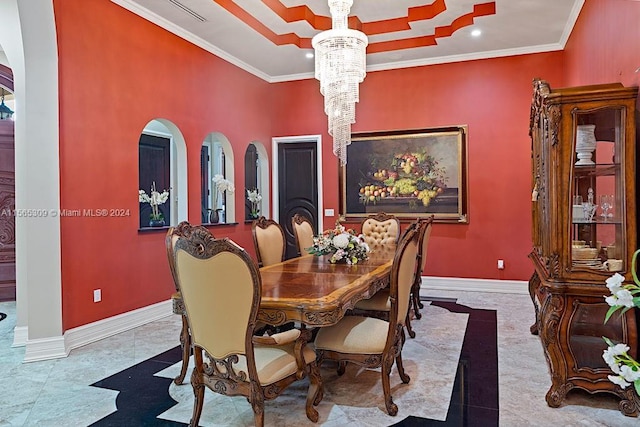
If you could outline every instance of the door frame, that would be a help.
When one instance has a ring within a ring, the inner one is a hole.
[[[302,135],[304,136],[272,137],[272,171],[271,175],[272,181],[272,218],[279,223],[279,189],[278,178],[279,174],[278,153],[279,144],[302,143],[315,143],[317,156],[317,173],[316,180],[317,182],[318,196],[317,204],[318,208],[317,216],[318,220],[318,232],[324,230],[323,223],[323,182],[322,175],[323,171],[322,164],[322,139],[321,135]]]

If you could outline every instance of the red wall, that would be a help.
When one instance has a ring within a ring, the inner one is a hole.
[[[138,233],[138,138],[145,125],[154,118],[170,119],[181,131],[186,141],[188,161],[189,218],[192,223],[200,223],[199,152],[202,141],[211,131],[225,134],[235,150],[235,186],[242,189],[244,151],[250,141],[261,141],[270,153],[272,136],[323,134],[324,207],[338,209],[338,168],[331,146],[317,80],[269,84],[225,62],[106,0],[54,0],[59,50],[60,82],[60,127],[61,207],[66,209],[129,208],[131,216],[123,218],[66,217],[61,219],[62,245],[63,319],[65,330],[168,299],[173,287],[164,253],[164,232]],[[425,274],[435,276],[527,280],[532,270],[526,255],[530,249],[530,141],[528,133],[532,78],[545,77],[553,87],[619,81],[628,84],[638,84],[639,44],[640,3],[629,0],[587,0],[566,51],[369,73],[362,85],[354,132],[468,124],[469,224],[437,224],[433,231]],[[250,226],[243,224],[211,228],[217,236],[229,236],[253,253]],[[103,302],[92,303],[92,290],[102,288]],[[236,190],[235,206],[242,206],[244,195]],[[496,259],[505,259],[506,270],[496,270]],[[336,218],[325,218],[325,224],[331,224]]]
[[[62,209],[119,208],[130,210],[131,216],[119,218],[61,217],[63,304],[63,321],[65,329],[71,328],[168,299],[174,288],[169,272],[164,246],[164,231],[138,233],[138,142],[141,131],[150,120],[162,118],[173,122],[182,132],[187,145],[189,202],[189,218],[192,223],[200,223],[199,152],[204,138],[211,132],[221,132],[231,142],[235,155],[236,185],[242,189],[244,180],[243,162],[245,149],[251,141],[260,141],[270,150],[271,129],[267,103],[272,89],[269,84],[144,20],[107,0],[56,0],[54,4],[59,47],[61,203]],[[230,237],[253,252],[250,228],[243,223],[237,226],[212,227],[213,234]],[[92,291],[102,288],[102,303],[93,303]],[[236,206],[243,206],[243,195],[241,190],[235,192]]]
[[[357,121],[352,131],[366,131],[420,128],[468,124],[468,164],[469,224],[436,224],[433,230],[425,275],[494,279],[528,280],[532,267],[526,256],[531,249],[530,228],[530,201],[531,197],[529,115],[533,78],[540,76],[552,82],[561,82],[562,53],[552,53],[457,63],[369,73],[361,86],[360,102],[356,108]],[[322,131],[326,162],[323,170],[325,207],[338,209],[338,166],[331,153],[331,139],[326,133],[326,117],[322,111],[322,100],[318,92],[318,82],[314,80],[279,84],[277,102],[274,108],[278,117],[293,117],[297,119],[275,121],[273,127],[277,135],[305,134]],[[505,259],[506,270],[497,270],[497,259]]]
[[[574,86],[618,82],[626,86],[640,86],[640,72],[635,71],[640,68],[640,0],[587,0],[584,5],[564,52],[566,70],[565,79],[565,86]]]

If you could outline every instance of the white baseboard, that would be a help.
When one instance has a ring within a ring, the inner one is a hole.
[[[71,350],[85,345],[117,334],[172,315],[172,300],[168,300],[128,312],[75,328],[69,330],[65,332],[65,340],[70,351]]]
[[[524,294],[528,294],[528,281],[502,280],[479,279],[442,277],[422,276],[421,293],[423,295],[430,290],[463,291],[490,292]]]
[[[168,317],[173,315],[171,299],[128,312],[71,329],[65,332],[63,337],[31,340],[26,340],[25,362],[53,359],[67,356],[71,350],[135,328],[156,320]],[[14,336],[14,344],[16,340]]]
[[[23,362],[31,362],[61,358],[68,356],[68,351],[65,344],[65,340],[63,336],[59,336],[57,337],[53,337],[31,340],[27,340],[24,359]]]
[[[12,347],[23,347],[25,346],[28,339],[28,327],[24,326],[18,326],[14,327],[14,338],[13,342]]]

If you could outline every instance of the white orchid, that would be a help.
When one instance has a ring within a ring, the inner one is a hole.
[[[624,355],[630,348],[625,344],[620,343],[609,347],[603,351],[603,358],[610,367],[617,366],[616,356]]]
[[[618,305],[619,305],[630,308],[634,307],[634,298],[630,291],[626,289],[622,289],[622,290],[617,291],[615,295],[617,297],[618,301]]]
[[[603,337],[608,347],[603,353],[602,357],[615,375],[609,375],[607,379],[623,388],[625,388],[633,383],[636,393],[640,395],[640,363],[638,362],[627,353],[630,349],[628,345],[620,343],[614,345],[612,341],[605,337]],[[640,281],[636,273],[636,260],[640,250],[636,250],[633,255],[631,269],[634,283],[624,284],[625,277],[617,273],[606,279],[606,286],[611,291],[611,295],[605,297],[605,300],[610,307],[605,316],[605,323],[608,321],[612,314],[621,308],[621,315],[627,311],[635,307],[640,307]]]
[[[621,274],[617,273],[614,274],[614,275],[606,279],[606,284],[607,288],[611,291],[612,294],[622,289],[622,285],[625,279]]]
[[[260,211],[259,204],[263,197],[259,193],[258,189],[253,190],[247,190],[247,199],[251,204],[251,215],[254,219],[258,217]]]
[[[150,196],[144,190],[140,189],[139,192],[139,203],[149,203],[152,209],[152,213],[150,215],[150,219],[155,220],[159,220],[163,219],[163,215],[160,212],[158,206],[165,203],[168,199],[169,195],[169,191],[165,190],[161,193],[156,190],[156,184],[154,180],[151,187]]]
[[[620,367],[620,376],[622,376],[625,380],[630,382],[632,383],[640,379],[640,369],[636,368],[634,371],[634,368],[625,364]]]
[[[616,376],[608,375],[608,379],[613,383],[618,385],[623,389],[630,385],[624,378],[620,376]]]
[[[218,209],[218,195],[228,191],[229,194],[233,194],[235,190],[234,184],[230,180],[226,179],[223,175],[219,174],[215,174],[212,180],[216,189],[213,192],[213,209]]]

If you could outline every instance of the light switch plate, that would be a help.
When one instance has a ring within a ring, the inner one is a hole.
[[[325,209],[324,212],[325,216],[333,216],[335,215],[334,210],[335,209]]]

